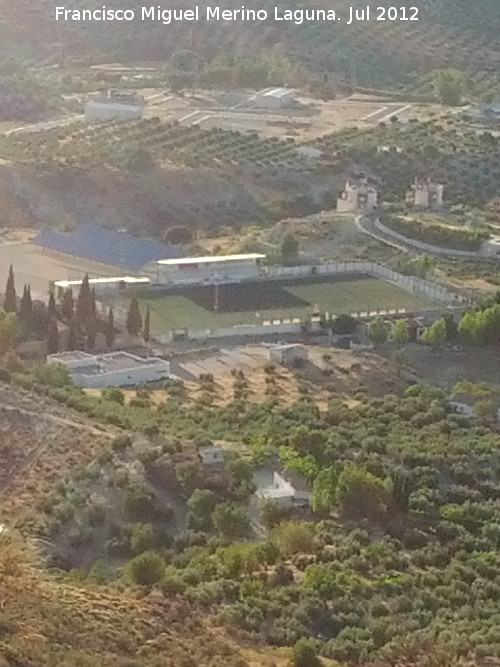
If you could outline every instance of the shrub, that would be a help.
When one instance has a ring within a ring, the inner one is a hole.
[[[291,663],[292,667],[321,667],[321,663],[317,656],[314,646],[309,639],[299,639],[293,649],[293,654]]]
[[[159,536],[157,531],[152,524],[135,524],[132,529],[130,540],[131,549],[137,555],[155,548],[159,546]]]
[[[123,391],[116,387],[108,387],[103,390],[101,395],[103,399],[113,401],[123,406],[125,401],[125,396]]]
[[[148,551],[136,557],[129,562],[129,572],[132,579],[136,584],[143,585],[152,585],[161,581],[165,572],[165,562],[158,554]]]
[[[132,445],[132,441],[131,436],[127,434],[121,434],[114,437],[112,444],[112,449],[115,451],[123,451]]]

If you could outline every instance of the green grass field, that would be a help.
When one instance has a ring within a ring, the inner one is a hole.
[[[140,298],[142,312],[149,304],[151,311],[151,329],[154,334],[182,328],[201,329],[216,328],[247,324],[259,324],[263,321],[284,318],[302,318],[312,315],[315,310],[326,311],[333,314],[367,312],[385,309],[405,308],[407,312],[433,309],[436,305],[419,297],[415,297],[393,284],[370,277],[351,277],[320,279],[282,283],[261,283],[220,286],[219,291],[219,312],[214,312],[215,287],[186,288],[174,294],[149,294]],[[127,306],[129,300],[123,299],[120,303],[122,308]]]

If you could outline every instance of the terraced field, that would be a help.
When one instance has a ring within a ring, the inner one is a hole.
[[[256,133],[244,134],[237,131],[226,131],[216,128],[204,131],[197,126],[182,126],[176,123],[162,123],[157,118],[142,120],[101,122],[91,125],[81,123],[30,133],[0,137],[0,156],[17,162],[32,163],[51,163],[81,166],[98,166],[123,167],[145,171],[154,161],[167,160],[176,164],[195,167],[249,166],[298,171],[307,169],[307,162],[297,151],[297,146],[293,139],[261,138]]]

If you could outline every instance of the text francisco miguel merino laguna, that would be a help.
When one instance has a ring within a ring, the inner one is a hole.
[[[330,9],[297,9],[293,10],[276,7],[269,11],[265,9],[248,9],[243,5],[237,9],[226,9],[216,6],[195,6],[190,9],[172,9],[159,6],[141,7],[134,9],[111,9],[104,5],[94,9],[85,9],[69,8],[62,6],[55,7],[55,20],[70,22],[130,22],[135,20],[146,22],[160,23],[166,25],[178,22],[203,20],[208,21],[250,22],[285,21],[301,24],[307,21],[329,22],[340,21],[348,25],[358,21],[383,20],[376,16],[370,17],[370,6],[361,7],[347,6],[341,16],[338,11]],[[401,20],[416,20],[412,16]]]

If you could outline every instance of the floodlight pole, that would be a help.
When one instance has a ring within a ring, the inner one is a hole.
[[[213,308],[214,312],[218,312],[219,310],[219,289],[218,276],[216,271],[214,274],[214,304]]]

